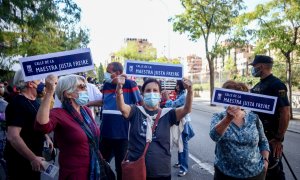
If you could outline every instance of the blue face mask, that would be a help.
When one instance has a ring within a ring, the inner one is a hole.
[[[155,107],[160,101],[160,94],[158,93],[145,93],[144,96],[144,100],[145,104],[151,107]]]
[[[259,67],[252,67],[251,72],[252,76],[255,77],[260,77],[262,73]]]
[[[45,84],[42,82],[40,82],[37,87],[37,94],[42,94],[42,93],[44,90]]]
[[[112,81],[111,77],[111,73],[105,72],[104,74],[104,78],[105,82],[111,83]]]
[[[81,91],[83,92],[79,92],[78,95],[78,96],[75,100],[75,101],[79,106],[83,106],[87,104],[89,101],[89,97],[87,91]]]

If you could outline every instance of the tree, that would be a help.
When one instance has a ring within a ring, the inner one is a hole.
[[[197,1],[193,0],[181,0],[182,5],[185,9],[184,13],[177,15],[170,20],[173,21],[173,27],[174,31],[178,31],[180,33],[187,33],[191,40],[196,41],[203,37],[205,45],[206,58],[208,62],[210,74],[210,96],[212,99],[212,95],[214,88],[214,73],[215,75],[214,62],[215,59],[218,55],[218,43],[221,36],[226,34],[231,28],[233,19],[239,15],[239,11],[243,8],[243,0],[201,0]]]
[[[172,59],[168,59],[168,58],[164,56],[165,57],[160,57],[156,59],[150,60],[150,62],[164,63],[173,64],[180,64],[180,60],[177,58]]]
[[[17,0],[3,0],[2,4],[0,4],[0,53],[3,61],[20,56],[27,56],[55,52],[64,50],[68,50],[85,46],[89,43],[88,31],[79,27],[76,25],[80,20],[81,9],[71,0],[25,0],[21,1]]]
[[[104,80],[104,68],[101,62],[100,65],[98,69],[98,78],[100,83],[102,83]]]
[[[154,59],[156,59],[157,54],[156,49],[151,46],[147,46],[141,47],[139,46],[138,42],[132,41],[134,42],[129,42],[128,41],[127,46],[122,47],[120,50],[115,53],[116,56],[125,58],[126,59],[137,60],[148,61]]]
[[[257,5],[254,11],[243,14],[239,19],[239,23],[244,26],[252,22],[257,23],[257,29],[253,29],[254,33],[253,36],[257,42],[257,46],[261,49],[268,50],[275,50],[282,54],[285,60],[286,68],[286,81],[288,85],[289,95],[289,99],[292,100],[292,66],[294,61],[292,57],[293,53],[295,53],[300,50],[299,32],[300,24],[300,4],[298,0],[273,0],[267,3]],[[290,111],[292,119],[292,103]]]

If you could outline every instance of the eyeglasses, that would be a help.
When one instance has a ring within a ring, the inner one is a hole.
[[[82,90],[86,90],[87,88],[86,84],[83,83],[78,85],[78,89]]]

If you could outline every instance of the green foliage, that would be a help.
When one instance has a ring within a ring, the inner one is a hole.
[[[201,84],[193,84],[193,90],[196,91],[203,91],[203,86],[202,88]]]
[[[71,0],[21,0],[23,1],[15,0],[3,0],[2,4],[0,4],[0,49],[1,61],[6,61],[9,59],[14,59],[18,56],[29,56],[73,49],[86,46],[89,42],[88,30],[80,28],[77,24],[80,20],[81,9]],[[14,61],[5,63],[7,65],[15,62]]]
[[[126,59],[137,60],[148,61],[152,59],[156,59],[156,53],[157,55],[156,49],[151,46],[144,46],[141,51],[138,43],[136,42],[129,42],[128,41],[127,46],[123,47],[118,51],[115,54],[116,56],[123,57]]]
[[[299,34],[300,28],[300,5],[299,0],[272,0],[264,4],[257,5],[254,11],[245,13],[239,18],[239,22],[240,26],[246,29],[247,25],[250,24],[254,27],[258,27],[253,30],[252,38],[257,41],[257,45],[256,52],[261,53],[268,51],[274,50],[280,53],[284,58],[284,62],[286,66],[277,72],[281,75],[281,72],[286,72],[286,81],[288,86],[289,94],[289,99],[293,98],[292,97],[292,85],[294,81],[293,68],[293,58],[292,54],[299,52],[300,48]],[[292,119],[292,103],[291,105],[290,111]],[[253,22],[256,23],[257,26],[253,25]]]
[[[257,78],[250,76],[246,77],[248,76],[243,76],[237,75],[232,78],[232,79],[239,82],[246,83],[244,84],[248,85],[249,88],[253,87],[254,85],[258,83],[260,79],[258,78]]]
[[[230,59],[229,57],[225,63],[224,67],[225,73],[226,71],[229,75],[230,79],[233,79],[236,75],[237,73],[237,69],[236,64],[232,58],[230,56]]]
[[[150,62],[166,63],[171,64],[180,64],[180,60],[177,58],[173,59],[169,59],[165,57],[158,57],[160,58],[150,60]]]
[[[196,41],[202,38],[204,39],[206,55],[208,62],[210,73],[210,89],[211,97],[214,87],[214,60],[218,55],[222,55],[225,51],[218,44],[220,37],[225,34],[231,29],[234,19],[239,15],[239,11],[244,8],[242,0],[203,0],[199,1],[191,0],[180,0],[185,10],[182,14],[177,15],[170,20],[173,22],[173,29],[181,34],[186,32],[192,41]]]
[[[101,62],[100,65],[98,69],[98,79],[101,84],[104,80],[104,68]]]

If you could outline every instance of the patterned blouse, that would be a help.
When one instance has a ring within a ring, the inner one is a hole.
[[[210,129],[210,136],[212,140],[216,142],[215,153],[215,165],[220,171],[226,175],[237,178],[247,178],[255,176],[262,172],[264,167],[264,163],[263,158],[260,152],[265,150],[270,151],[267,139],[264,133],[262,124],[257,115],[251,112],[246,112],[245,118],[245,122],[240,128],[232,122],[228,127],[228,128],[222,136],[218,134],[215,127],[226,115],[226,111],[222,112],[213,114]]]

